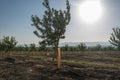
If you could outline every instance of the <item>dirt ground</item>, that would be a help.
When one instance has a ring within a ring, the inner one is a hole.
[[[62,59],[65,59],[69,61],[71,60],[80,61],[80,60],[90,62],[102,63],[109,64],[107,63],[115,64],[119,65],[114,67],[109,66],[111,67],[93,66],[89,65],[89,63],[86,67],[86,63],[82,64],[74,64],[63,61],[61,69],[59,70],[56,68],[57,66],[56,62],[52,62],[50,58],[48,57],[34,57],[37,55],[31,56],[17,55],[13,55],[10,57],[1,57],[0,60],[0,80],[120,80],[120,70],[119,66],[120,62],[120,56],[119,52],[115,52],[115,54],[110,53],[108,52],[103,54],[103,53],[96,52],[92,54],[88,53],[89,52],[83,53],[75,53],[75,51],[73,55],[73,53],[63,52],[66,54],[62,55]],[[97,58],[100,57],[102,58]]]

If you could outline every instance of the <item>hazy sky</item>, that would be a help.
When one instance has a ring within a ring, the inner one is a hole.
[[[86,22],[85,22],[80,18],[79,7],[85,0],[70,0],[71,6],[71,19],[70,23],[67,27],[66,34],[65,32],[66,37],[63,41],[62,39],[61,42],[98,42],[96,41],[103,42],[108,41],[111,33],[112,33],[112,28],[120,26],[120,0],[101,0],[103,11],[103,13],[101,17],[97,22],[90,24],[89,24]],[[40,39],[36,36],[33,33],[34,30],[36,30],[32,25],[31,27],[32,22],[31,19],[31,15],[37,14],[41,18],[44,13],[44,11],[45,9],[42,4],[43,0],[0,0],[0,39],[4,36],[14,36],[19,43],[20,44],[22,44],[27,43],[25,44],[33,43],[37,43]],[[65,0],[50,0],[50,4],[57,9],[64,9],[66,8],[65,4]]]

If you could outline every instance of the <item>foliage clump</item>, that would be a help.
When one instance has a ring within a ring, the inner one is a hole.
[[[118,26],[117,28],[113,28],[113,33],[112,33],[109,41],[110,43],[118,48],[119,51],[120,49],[120,28]]]
[[[14,49],[12,48],[16,48],[15,47],[17,43],[17,42],[14,37],[10,36],[12,37],[6,36],[5,35],[1,41],[0,39],[0,50],[5,51],[9,51]]]

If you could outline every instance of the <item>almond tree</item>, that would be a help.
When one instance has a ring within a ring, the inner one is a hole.
[[[42,41],[40,41],[40,44],[43,45],[43,44],[45,45],[52,46],[52,47],[54,51],[54,56],[55,54],[57,51],[57,50],[59,43],[60,39],[64,39],[65,37],[64,32],[65,34],[66,28],[66,26],[69,24],[70,20],[70,5],[68,0],[66,0],[66,10],[57,10],[53,8],[51,8],[49,4],[49,0],[44,0],[43,5],[46,9],[44,12],[44,13],[43,17],[39,18],[37,15],[33,15],[31,16],[33,24],[32,25],[36,27],[37,30],[35,31],[34,32],[35,35],[42,39]],[[54,58],[53,56],[53,60],[54,62]]]
[[[6,52],[10,51],[14,49],[17,43],[17,42],[14,37],[4,36],[2,40],[0,40],[0,48],[1,50]]]
[[[112,33],[109,41],[110,43],[118,48],[119,51],[120,49],[120,28],[118,26],[117,28],[113,28],[113,33]]]

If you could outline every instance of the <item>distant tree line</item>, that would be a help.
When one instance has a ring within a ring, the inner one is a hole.
[[[95,46],[88,47],[84,44],[86,43],[80,43],[79,45],[75,46],[70,46],[66,45],[62,47],[61,48],[62,51],[84,51],[82,52],[87,51],[117,51],[118,49],[112,46],[105,46],[105,47],[99,44],[98,44]]]
[[[15,47],[15,51],[30,51],[28,52],[35,51],[48,51],[49,50],[50,52],[50,48],[43,46],[38,45],[40,46],[36,46],[36,44],[34,43],[32,43],[28,45],[27,44],[21,45]]]
[[[13,51],[52,51],[52,47],[47,46],[47,47],[44,45],[39,44],[39,46],[36,46],[36,44],[32,43],[28,45],[27,44],[21,45],[16,46],[17,42],[18,43],[15,39],[15,37],[11,37],[7,36],[5,37],[4,35],[3,39],[0,40],[0,51],[6,51],[4,52]],[[112,46],[108,46],[104,47],[99,44],[95,46],[89,47],[87,47],[85,43],[81,43],[76,46],[68,46],[70,45],[61,46],[61,50],[64,51],[113,51],[118,50],[118,49]]]
[[[95,46],[91,46],[89,47],[85,45],[87,44],[83,43],[81,43],[76,46],[70,46],[66,44],[65,46],[61,46],[60,49],[61,47],[61,51],[84,51],[82,52],[87,51],[117,51],[118,49],[117,48],[112,46],[113,45],[109,46],[103,46],[99,44],[98,44]],[[53,51],[52,47],[48,47],[47,45],[47,47],[43,46],[39,46],[41,45],[37,46],[33,43],[28,45],[26,44],[21,46],[17,46],[14,48],[16,52],[17,51]]]

